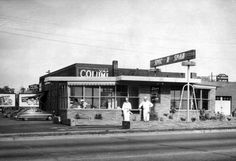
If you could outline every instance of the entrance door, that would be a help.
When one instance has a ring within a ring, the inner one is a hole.
[[[231,115],[231,97],[229,96],[218,96],[216,97],[215,108],[215,112],[218,113],[218,112],[223,114],[226,115]]]

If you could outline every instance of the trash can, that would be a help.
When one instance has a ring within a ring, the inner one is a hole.
[[[122,121],[122,129],[130,129],[130,121]]]

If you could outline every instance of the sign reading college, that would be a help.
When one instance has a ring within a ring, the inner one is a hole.
[[[196,51],[194,50],[191,50],[187,51],[176,54],[165,57],[159,58],[160,59],[155,59],[150,61],[150,66],[151,68],[164,65],[171,64],[184,61],[187,60],[195,59],[196,57]]]
[[[86,69],[79,69],[79,76],[82,77],[108,77],[108,69],[103,69],[93,68],[90,68]]]

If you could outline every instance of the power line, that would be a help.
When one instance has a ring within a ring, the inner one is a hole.
[[[29,37],[32,38],[36,38],[38,39],[52,41],[60,43],[64,43],[72,45],[83,46],[103,49],[112,50],[120,51],[124,52],[133,53],[137,53],[153,55],[156,54],[156,53],[148,51],[140,51],[128,49],[117,48],[101,46],[88,44],[89,43],[81,43],[70,41],[61,40],[49,38],[47,38],[40,36],[30,35],[19,33],[12,32],[8,31],[0,31],[1,32],[19,36]],[[32,32],[32,33],[49,35],[64,37],[73,38],[80,38],[78,37],[69,36],[61,34],[56,34],[48,32],[44,32],[31,30],[16,28],[15,28],[9,27],[11,28],[20,31]],[[182,50],[183,48],[165,47],[160,47],[160,46],[156,48],[169,49],[175,49]],[[96,41],[99,41],[106,42],[108,41],[102,40],[98,40],[94,39],[84,38],[85,39]],[[210,59],[219,59],[217,58],[213,57],[211,58],[207,58]],[[115,43],[117,43],[116,41]],[[220,59],[222,58],[218,58]]]
[[[115,48],[100,46],[94,45],[83,43],[72,42],[70,41],[60,40],[48,38],[46,38],[38,36],[28,35],[20,33],[15,33],[7,31],[1,31],[0,29],[0,32],[4,33],[18,36],[21,36],[37,39],[51,41],[59,43],[62,43],[72,45],[81,46],[97,48],[101,49],[114,50],[123,52],[132,53],[137,53],[153,55],[156,54],[156,53],[144,51],[130,50],[119,48]],[[235,61],[235,58],[228,58],[224,57],[222,58],[218,57],[220,58],[214,57],[207,57],[201,56],[201,58],[208,59],[213,60],[211,59],[218,60],[226,59],[228,60]]]
[[[49,34],[55,36],[65,37],[70,38],[81,38],[81,37],[77,37],[71,36],[60,34],[56,34],[48,32],[44,32],[31,30],[23,29],[18,28],[8,27],[9,28],[17,30],[30,32],[42,34],[47,34],[47,35]],[[120,41],[116,41],[108,40],[110,41],[105,40],[97,39],[91,39],[82,37],[84,39],[86,39],[96,41],[107,42],[105,43],[110,42],[111,42],[111,41],[117,43],[124,43]],[[170,49],[169,47],[167,48],[168,47],[159,46],[158,48],[166,49]],[[141,45],[146,43],[146,42],[144,43],[133,43],[131,44],[137,45]],[[171,47],[173,49],[179,49],[181,48]],[[149,53],[151,52],[149,51],[147,52]],[[98,31],[100,32],[101,31],[97,30]],[[125,35],[124,33],[123,35]],[[148,51],[144,51],[146,52]]]
[[[135,53],[133,52],[140,53],[144,53],[144,52],[132,50],[130,50],[118,48],[105,47],[93,45],[88,44],[84,43],[68,42],[70,41],[59,40],[47,38],[44,38],[37,36],[28,35],[20,33],[16,33],[5,31],[0,30],[0,32],[9,34],[14,35],[27,37],[39,39],[44,40],[56,42],[60,43],[64,43],[72,45],[84,46],[89,47],[98,48],[105,49],[114,50],[126,52],[130,52]],[[147,55],[147,53],[151,54],[155,54],[156,53],[145,52]]]
[[[14,20],[15,23],[15,20],[20,21],[27,24],[28,22],[28,24],[32,24],[32,22],[35,23],[35,22],[41,24],[43,23],[57,27],[63,25],[55,22],[41,21],[40,21],[32,19],[20,18],[21,17],[12,16],[8,16],[0,15],[0,17],[4,17],[1,19],[9,20],[9,18]],[[90,31],[99,33],[103,33],[113,35],[126,35],[125,33],[109,32],[101,30],[91,29],[79,28],[79,30]]]
[[[14,16],[10,16],[0,15],[0,17],[4,17],[2,18],[7,20],[10,19],[11,19],[19,21],[30,24],[35,23],[35,22],[41,24],[43,23],[57,27],[61,25],[55,22],[42,21],[31,19],[22,18]],[[173,41],[183,43],[189,43],[189,40],[177,38],[173,38],[167,37],[163,38],[161,37],[151,36],[146,38],[153,39],[164,41]],[[125,33],[109,32],[100,30],[90,29],[79,28],[79,30],[90,31],[95,32],[101,34],[101,33],[111,35],[128,35]],[[231,45],[235,46],[236,44],[236,43],[230,42],[195,42],[198,43],[204,43],[204,45],[212,45],[216,44],[221,45]],[[134,37],[138,37],[139,36],[133,35]],[[102,40],[97,40],[100,41],[104,41]]]

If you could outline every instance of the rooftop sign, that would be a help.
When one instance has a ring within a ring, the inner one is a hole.
[[[219,81],[222,82],[228,82],[228,75],[224,74],[220,74],[216,76],[216,81],[219,82]]]
[[[164,65],[171,64],[184,61],[186,60],[195,59],[196,57],[196,51],[194,50],[190,50],[188,51],[187,51],[176,54],[165,57],[160,58],[156,59],[150,61],[150,66],[151,68]]]
[[[108,69],[104,68],[106,69],[101,68],[103,69],[93,68],[87,68],[85,69],[79,69],[79,72],[78,73],[80,77],[108,77],[109,73]]]

